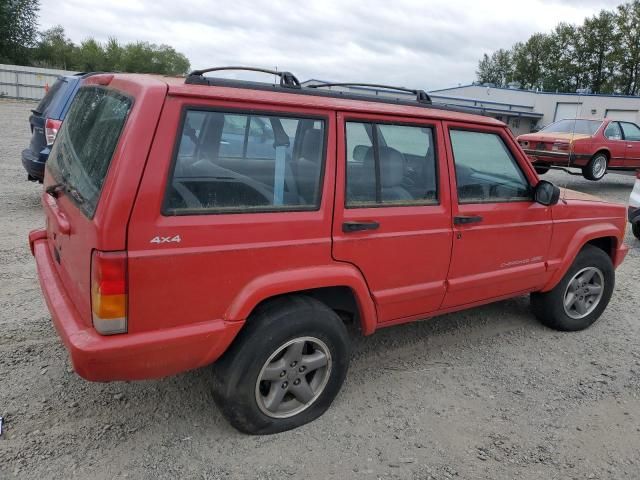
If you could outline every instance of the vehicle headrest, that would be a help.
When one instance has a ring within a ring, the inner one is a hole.
[[[323,131],[320,129],[309,129],[304,134],[301,147],[301,158],[318,163],[321,157],[323,144]]]
[[[379,149],[380,171],[381,183],[383,188],[388,188],[401,185],[405,174],[405,159],[403,154],[396,149],[386,146],[381,146]],[[366,169],[372,168],[366,165],[374,162],[373,147],[366,153],[364,161]]]

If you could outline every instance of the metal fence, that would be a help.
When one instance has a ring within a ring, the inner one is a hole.
[[[75,73],[75,72],[61,70],[0,64],[0,98],[13,98],[39,100],[45,95],[47,88],[52,86],[60,75],[67,75]]]

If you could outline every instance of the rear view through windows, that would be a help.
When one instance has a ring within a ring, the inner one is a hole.
[[[283,117],[267,115],[253,115],[241,113],[188,110],[185,117],[173,173],[165,202],[165,213],[174,214],[217,212],[243,212],[280,210],[306,210],[318,208],[320,199],[320,184],[324,158],[324,121],[320,119]]]
[[[347,207],[387,206],[400,205],[425,205],[437,203],[435,154],[432,128],[403,125],[347,122],[346,126],[347,170]]]
[[[94,86],[84,88],[79,91],[67,118],[62,127],[50,156],[49,167],[55,179],[69,190],[71,196],[86,216],[93,217],[103,184],[123,127],[132,104],[132,100],[116,91]]]

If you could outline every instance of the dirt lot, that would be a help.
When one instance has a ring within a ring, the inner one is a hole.
[[[43,223],[39,203],[40,185],[27,182],[18,155],[29,139],[27,117],[32,104],[0,101],[0,414],[6,418],[0,442],[0,478],[194,478],[341,478],[491,479],[590,478],[640,478],[640,244],[628,233],[626,242],[634,247],[618,272],[617,287],[610,305],[599,322],[583,333],[559,333],[540,326],[528,311],[528,299],[524,297],[424,322],[380,331],[372,337],[357,340],[349,374],[340,395],[324,417],[298,430],[268,437],[248,437],[230,428],[211,401],[209,372],[205,369],[158,381],[101,384],[85,382],[72,371],[67,355],[53,329],[37,283],[34,263],[26,245],[27,232]],[[547,176],[559,184],[626,203],[634,178],[610,174],[599,184],[555,172]]]

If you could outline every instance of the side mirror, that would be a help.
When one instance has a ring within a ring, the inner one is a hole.
[[[552,183],[544,180],[541,180],[536,186],[534,192],[534,198],[537,203],[547,206],[551,206],[557,204],[559,200],[560,196],[560,188],[556,186]]]

